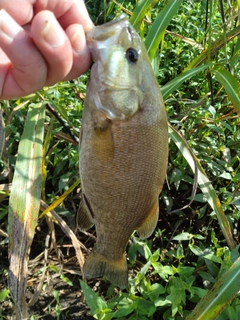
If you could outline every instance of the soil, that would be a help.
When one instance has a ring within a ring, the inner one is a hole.
[[[70,241],[62,232],[60,228],[56,227],[57,248],[58,258],[57,257],[56,250],[52,247],[47,249],[48,253],[47,262],[47,266],[42,288],[39,296],[35,304],[29,307],[29,319],[34,315],[34,319],[59,319],[72,320],[79,319],[83,320],[88,319],[95,319],[89,313],[89,309],[84,301],[80,285],[79,279],[82,279],[78,262],[76,258],[75,253]],[[29,302],[32,298],[42,278],[44,266],[44,245],[47,230],[47,226],[42,227],[38,226],[31,249],[29,264],[29,268],[28,285],[25,299]],[[7,287],[7,271],[9,267],[8,254],[8,245],[1,245],[0,260],[0,292]],[[2,302],[0,300],[0,320],[5,319],[10,320],[13,313],[13,304],[10,296]],[[53,291],[57,292],[59,297],[59,304],[54,297]],[[72,285],[69,285],[64,277],[68,278]],[[56,315],[59,309],[59,317]]]

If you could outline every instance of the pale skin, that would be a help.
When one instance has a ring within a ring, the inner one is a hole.
[[[0,0],[0,99],[12,99],[27,95],[40,89],[44,86],[49,86],[61,81],[70,80],[75,78],[87,71],[91,63],[91,58],[89,50],[86,44],[85,32],[92,28],[93,24],[89,17],[88,13],[83,0]]]

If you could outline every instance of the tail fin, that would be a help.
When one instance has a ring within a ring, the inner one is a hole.
[[[102,255],[98,253],[93,251],[89,256],[86,261],[83,268],[85,277],[88,278],[102,277],[104,276],[110,281],[114,283],[122,289],[126,287],[128,283],[128,272],[126,258],[124,253],[121,258],[117,260],[111,260]]]

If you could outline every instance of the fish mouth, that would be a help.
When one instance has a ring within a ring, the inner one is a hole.
[[[96,51],[100,49],[105,48],[112,45],[116,43],[116,41],[121,33],[125,29],[129,30],[131,27],[130,28],[130,23],[127,15],[125,14],[120,14],[119,16],[112,21],[100,26],[96,26],[86,33],[86,38],[88,46],[92,55],[93,60],[96,61],[97,59],[96,55]]]
[[[86,38],[88,42],[95,41],[106,41],[108,37],[109,38],[113,37],[120,32],[123,28],[128,27],[130,25],[128,17],[126,14],[120,14],[119,16],[112,21],[100,26],[96,26],[86,33]]]

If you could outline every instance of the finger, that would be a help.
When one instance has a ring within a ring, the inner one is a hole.
[[[70,71],[72,67],[73,57],[71,44],[63,29],[62,29],[52,12],[48,11],[40,11],[34,18],[32,22],[31,29],[31,34],[35,44],[42,54],[43,55],[48,66],[48,72],[47,79],[45,85],[52,85],[66,77]]]
[[[80,24],[82,25],[85,32],[89,31],[94,26],[93,23],[90,18],[87,10],[83,0],[74,0],[72,6],[58,19],[60,24],[65,28],[70,25],[76,23],[76,24]]]
[[[35,46],[31,38],[26,31],[25,31],[10,17],[6,11],[2,10],[0,12],[0,48],[4,51],[5,55],[4,59],[1,62],[0,74],[1,84],[0,88],[1,92],[0,94],[2,98],[7,99],[23,96],[39,89],[43,86],[46,81],[47,75],[47,67],[45,61],[40,53]]]
[[[82,25],[76,24],[78,25],[72,25],[68,27],[65,31],[70,41],[72,46],[73,62],[72,67],[69,73],[65,78],[64,80],[70,80],[75,78],[84,73],[89,69],[91,62],[91,57],[89,49],[86,43],[86,40],[84,31]]]
[[[46,0],[44,1],[40,0],[36,0],[34,5],[34,9],[36,13],[41,12],[39,11],[45,10],[52,11],[64,29],[65,29],[72,24],[82,24],[85,32],[92,27],[93,24],[90,18],[87,10],[83,0],[67,0],[69,1],[61,0]]]
[[[3,9],[8,12],[19,25],[23,25],[27,23],[32,19],[33,15],[33,11],[32,0],[13,0],[15,1],[9,0],[0,0],[0,9]]]

